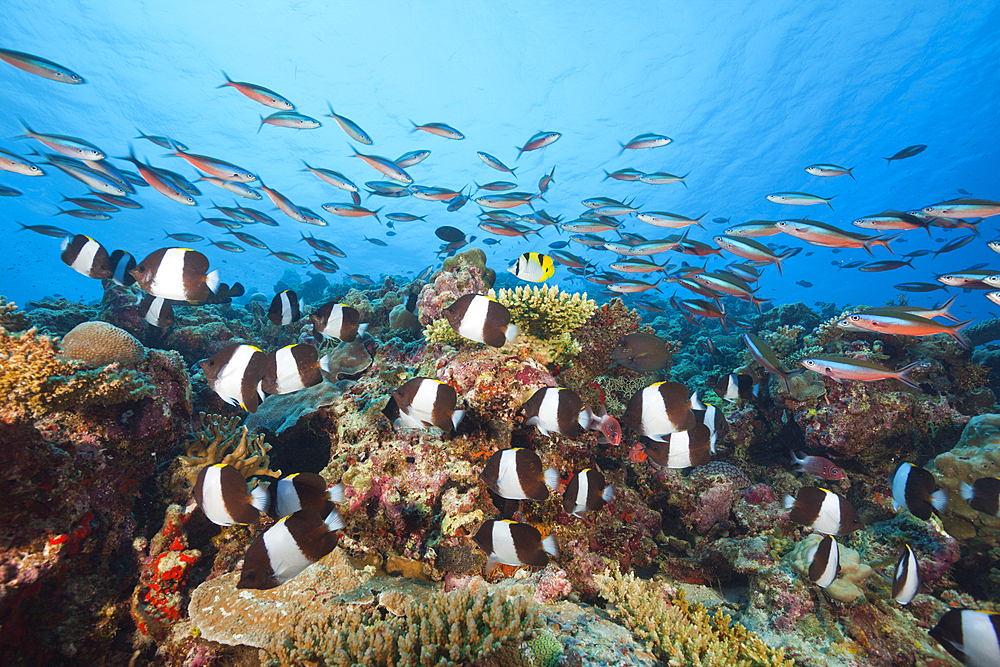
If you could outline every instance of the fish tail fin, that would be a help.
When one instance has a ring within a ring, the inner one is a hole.
[[[614,486],[609,484],[602,492],[602,498],[606,503],[612,501],[614,497]]]
[[[24,129],[26,133],[16,138],[32,138],[30,137],[36,133],[31,129],[21,116],[16,116],[17,120]]]
[[[257,133],[259,134],[262,128],[263,124],[265,124],[265,120],[262,114],[259,114],[260,121],[261,121],[258,127]]]
[[[555,535],[550,535],[544,539],[542,543],[544,551],[550,555],[554,557],[558,557],[559,555],[558,547],[556,541]]]
[[[410,130],[411,134],[417,130],[419,126],[411,119],[407,119],[411,124],[413,126]]]
[[[617,156],[621,156],[626,148],[626,144],[622,143],[623,142],[618,142],[621,148]]]
[[[331,372],[330,367],[331,358],[331,354],[327,354],[319,359],[319,366],[321,370],[325,373],[329,374]]]
[[[20,229],[16,230],[17,232],[22,231],[23,231],[29,228],[28,226],[15,220],[12,222],[14,222],[19,225],[20,225]]]
[[[519,333],[519,327],[513,324],[509,324],[505,332],[505,338],[508,343],[513,342],[518,337]]]
[[[344,528],[344,523],[342,518],[338,511],[334,509],[330,513],[324,520],[324,522],[330,531],[340,530]]]
[[[830,207],[831,211],[834,211],[833,207],[830,201],[838,195],[834,195],[829,198],[825,199],[825,203]]]
[[[856,179],[854,176],[852,172],[855,167],[852,167],[848,169],[847,168],[846,172],[852,179],[856,181]]]
[[[904,384],[914,389],[920,389],[919,385],[918,385],[909,378],[911,372],[922,365],[923,361],[915,361],[899,369],[894,375],[895,378]]]
[[[943,513],[947,506],[948,500],[947,491],[944,489],[939,489],[931,494],[930,500],[932,505],[939,513]]]
[[[369,323],[363,323],[358,326],[357,336],[359,336],[359,337],[364,334],[369,326]]]
[[[263,484],[251,490],[251,506],[261,512],[267,512],[270,502],[269,503],[268,484]]]
[[[516,149],[518,149],[518,154],[515,159],[515,161],[517,161],[522,153],[523,153],[523,148],[521,147],[515,146]]]
[[[206,285],[213,294],[217,292],[220,282],[220,274],[218,269],[207,274],[205,279]]]
[[[453,413],[451,418],[453,429],[456,429],[463,419],[465,414],[465,410],[455,410]]]
[[[971,349],[972,346],[969,340],[962,330],[976,320],[971,319],[964,322],[959,323],[948,328],[947,333],[952,337],[965,349]]]
[[[959,487],[958,491],[963,500],[967,501],[971,500],[974,496],[974,488],[969,484],[965,482],[962,482]]]
[[[794,497],[788,494],[787,493],[784,497],[782,505],[784,509],[792,509],[796,502]]]
[[[959,321],[950,313],[950,309],[956,300],[958,295],[953,295],[941,306],[935,309],[935,316],[943,317],[952,321]]]
[[[558,470],[554,467],[547,469],[544,473],[544,483],[549,489],[556,490],[560,481],[560,476]]]
[[[225,83],[218,86],[215,88],[221,88],[225,87],[230,86],[234,83],[230,78],[227,73],[223,70],[222,73],[226,81]]]
[[[779,255],[775,255],[774,263],[779,273],[779,275],[783,275],[783,261],[794,254],[795,248],[791,248],[787,250]]]
[[[883,159],[887,160],[887,167],[890,166],[893,159],[892,157],[886,158],[884,157]]]
[[[889,251],[891,255],[896,256],[889,244],[892,241],[906,232],[899,232],[893,235],[878,237],[869,242],[873,245],[879,245],[885,247]]]
[[[342,482],[327,490],[327,495],[330,500],[335,503],[343,503],[345,496],[345,486]]]

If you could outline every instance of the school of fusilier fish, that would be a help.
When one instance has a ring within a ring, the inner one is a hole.
[[[618,296],[661,290],[665,282],[693,292],[696,299],[669,298],[670,306],[691,321],[717,320],[724,329],[745,324],[726,310],[723,297],[734,297],[760,310],[767,300],[757,297],[762,269],[773,264],[777,272],[803,248],[768,245],[756,239],[784,234],[821,248],[892,251],[891,242],[911,230],[967,228],[972,231],[933,250],[913,251],[899,259],[835,264],[871,273],[910,267],[917,256],[952,252],[978,239],[980,221],[1000,213],[1000,202],[964,197],[908,211],[886,211],[853,220],[857,227],[889,234],[867,235],[810,219],[754,220],[726,227],[710,244],[688,237],[704,218],[646,209],[631,202],[596,196],[582,201],[584,211],[569,222],[533,207],[556,182],[554,166],[527,192],[512,180],[476,184],[475,192],[418,184],[408,171],[431,155],[431,150],[412,150],[394,160],[354,150],[354,156],[387,179],[363,183],[369,196],[437,201],[453,214],[472,200],[481,207],[477,227],[490,235],[483,243],[496,246],[502,237],[527,237],[553,226],[572,235],[550,244],[548,253],[525,252],[512,259],[509,272],[523,281],[539,283],[554,277],[557,264]],[[245,479],[230,465],[204,467],[192,492],[199,507],[216,525],[253,524],[263,511],[279,520],[247,549],[239,588],[268,588],[281,585],[334,549],[342,523],[334,506],[343,499],[343,487],[328,488],[320,476],[303,472],[248,490]],[[637,391],[619,417],[595,411],[568,388],[541,388],[521,408],[527,424],[544,436],[574,438],[591,429],[610,442],[621,442],[623,429],[639,438],[628,457],[664,468],[686,468],[707,463],[727,426],[722,412],[679,383],[664,380]],[[197,206],[200,188],[183,175],[137,157],[131,143],[124,158],[136,171],[114,166],[108,153],[83,139],[39,132],[21,119],[25,136],[52,152],[0,149],[0,170],[27,177],[48,175],[50,166],[90,188],[84,195],[62,198],[72,206],[57,213],[89,221],[106,221],[123,208],[140,209],[136,187],[149,187],[180,205]],[[21,224],[21,228],[60,239],[62,262],[87,277],[142,288],[141,315],[154,327],[172,326],[174,305],[206,303],[243,295],[242,285],[227,285],[203,253],[185,247],[163,247],[138,262],[127,250],[108,251],[98,240],[54,226]],[[210,387],[224,400],[253,413],[268,395],[289,393],[321,383],[329,363],[312,345],[298,344],[269,352],[235,343],[200,363]],[[544,501],[552,491],[562,491],[564,511],[576,517],[602,508],[615,494],[600,471],[588,467],[565,481],[530,449],[499,450],[486,461],[480,478],[510,517],[520,501]],[[818,586],[829,587],[839,575],[839,548],[834,536],[852,533],[862,525],[850,503],[832,491],[814,485],[785,500],[792,521],[825,535],[809,554],[809,576]],[[197,153],[175,138],[139,135],[195,168],[201,180],[251,202],[267,199],[294,223],[328,227],[322,216],[265,185],[258,174],[226,161]],[[454,388],[432,378],[415,378],[394,390],[383,412],[395,428],[437,429],[448,435],[463,421]],[[897,336],[948,335],[968,349],[964,323],[951,315],[956,296],[936,308],[893,306],[855,312],[837,323],[841,328]],[[823,356],[802,360],[803,369],[788,370],[763,339],[747,331],[742,337],[751,357],[787,388],[790,376],[809,370],[839,381],[895,380],[918,389],[908,375],[920,362],[893,369],[845,357]],[[223,217],[200,218],[245,244],[286,262],[334,274],[345,255],[333,242],[302,232],[301,239],[317,252],[310,258],[276,249],[242,229],[251,224],[280,225],[270,213],[248,206],[216,206]],[[1000,664],[1000,616],[976,610],[950,610],[929,633],[963,663],[980,666]],[[544,566],[559,546],[531,525],[502,519],[485,521],[473,539],[489,556],[487,571],[499,565]],[[331,301],[308,311],[293,290],[276,294],[266,315],[278,327],[310,319],[317,339],[354,341],[367,328],[356,309]],[[466,294],[444,309],[448,323],[462,337],[500,349],[520,334],[503,304],[480,294]],[[303,169],[352,200],[320,204],[324,211],[339,217],[385,219],[389,237],[396,223],[422,223],[426,216],[362,206],[361,188],[341,172],[304,163]],[[903,462],[890,480],[894,505],[925,521],[949,502],[928,471]],[[274,110],[259,124],[308,131],[322,126],[274,90],[225,77],[221,85]],[[634,333],[621,339],[611,356],[617,363],[638,371],[660,371],[669,363],[664,340],[650,334]],[[948,287],[988,290],[987,298],[1000,305],[1000,273],[979,265],[937,276],[937,283],[907,282],[894,286],[903,291],[925,292]],[[41,57],[0,48],[0,61],[57,83],[84,84],[84,77]],[[920,582],[916,558],[908,545],[900,555],[893,574],[892,599],[905,606],[916,595]],[[768,385],[734,372],[712,388],[726,402],[759,402]],[[983,478],[959,491],[977,511],[1000,516],[1000,479]],[[625,168],[605,173],[608,179],[654,185],[683,184],[689,176]],[[833,461],[790,453],[796,469],[829,481],[845,478]],[[443,243],[438,256],[451,255],[475,240],[473,235],[451,224],[434,230]],[[765,199],[784,206],[833,205],[832,198],[799,192],[775,192]],[[352,140],[367,147],[376,143],[357,123],[331,108],[329,115]],[[664,147],[673,141],[662,134],[643,133],[620,145],[620,152]],[[465,140],[463,133],[443,122],[413,124],[413,129],[448,140]],[[561,132],[545,131],[530,136],[514,158],[558,142]],[[804,168],[818,178],[854,177],[853,168],[817,163]],[[704,265],[656,263],[651,256],[669,251],[707,260]],[[613,256],[605,271],[593,259],[564,250],[572,243]],[[625,228],[633,220],[677,233],[650,239]],[[486,151],[476,152],[485,165],[517,179],[516,170]],[[927,146],[914,144],[884,159],[889,163],[918,156]],[[167,230],[167,237],[186,245],[206,240],[200,234]],[[727,252],[740,260],[710,272],[707,259]],[[234,241],[209,241],[232,254],[246,251]],[[634,306],[662,313],[657,301],[635,299]],[[363,286],[375,283],[359,272],[347,276]],[[3,185],[0,195],[19,196],[19,190]],[[364,240],[385,248],[387,242],[363,235]],[[656,283],[633,277],[660,274]],[[512,212],[527,205],[530,214]],[[1000,253],[1000,241],[988,245]]]

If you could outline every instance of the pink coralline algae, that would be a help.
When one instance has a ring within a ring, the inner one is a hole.
[[[847,382],[826,388],[829,404],[821,401],[814,410],[800,404],[794,420],[802,426],[808,447],[837,454],[869,459],[879,458],[884,452],[893,448],[898,441],[910,442],[915,436],[929,436],[928,429],[938,427],[959,428],[970,419],[961,414],[941,399],[928,405],[928,401],[906,391],[888,391],[880,384],[857,382]]]
[[[734,501],[734,485],[729,482],[715,485],[702,492],[698,497],[693,511],[685,515],[685,521],[699,532],[704,532],[719,523],[728,520]]]
[[[544,366],[530,357],[507,354],[482,346],[462,348],[455,356],[438,360],[437,379],[454,387],[458,393],[460,402],[479,413],[486,419],[499,419],[510,422],[521,405],[539,388],[556,386],[556,381]]]
[[[569,595],[573,589],[566,571],[552,564],[551,564],[531,578],[534,589],[533,599],[537,602],[544,603],[554,602],[563,599]]]
[[[441,312],[461,296],[471,293],[484,294],[492,285],[494,273],[490,270],[485,269],[485,255],[480,249],[472,249],[446,261],[443,269],[435,276],[433,281],[422,288],[418,298],[418,311],[421,324],[426,325],[443,316]]]

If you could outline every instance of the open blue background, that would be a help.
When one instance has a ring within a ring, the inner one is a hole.
[[[172,136],[198,153],[229,160],[261,175],[269,186],[324,215],[330,227],[302,226],[262,202],[240,201],[272,213],[282,226],[246,228],[275,249],[308,255],[299,230],[331,240],[347,252],[339,275],[418,272],[435,261],[437,226],[448,224],[487,238],[477,227],[475,204],[449,214],[441,204],[413,199],[367,199],[375,207],[427,216],[427,222],[397,223],[395,238],[372,218],[346,219],[322,212],[321,203],[350,199],[300,169],[303,162],[341,171],[360,184],[383,177],[350,155],[348,136],[325,114],[327,101],[370,133],[375,145],[357,149],[394,159],[408,150],[430,149],[432,156],[409,170],[418,183],[454,188],[505,178],[475,157],[481,149],[516,167],[521,191],[535,189],[541,175],[557,167],[545,210],[572,219],[582,211],[579,201],[592,195],[634,199],[642,208],[705,216],[707,232],[693,227],[691,237],[707,241],[724,227],[707,221],[811,216],[850,229],[850,220],[890,208],[905,210],[956,197],[960,187],[981,198],[1000,199],[999,7],[983,2],[718,2],[714,3],[582,2],[176,2],[7,0],[0,46],[45,57],[80,73],[89,83],[77,87],[48,81],[0,63],[0,147],[24,155],[37,142],[18,140],[20,115],[37,131],[82,137],[114,156],[124,155],[135,130]],[[75,273],[59,261],[58,240],[20,231],[12,221],[61,226],[142,257],[165,244],[162,229],[234,240],[196,221],[214,202],[232,206],[233,196],[204,182],[198,208],[181,206],[146,188],[139,189],[142,211],[121,211],[108,223],[53,216],[61,194],[81,196],[86,188],[50,167],[50,176],[34,179],[0,171],[0,183],[24,191],[24,197],[0,199],[4,243],[0,244],[0,292],[21,303],[54,293],[89,301],[100,297],[100,284]],[[896,295],[893,283],[921,280],[987,260],[1000,267],[984,243],[994,238],[996,222],[985,221],[982,242],[886,274],[840,271],[830,262],[869,259],[864,252],[811,248],[787,262],[783,278],[769,268],[761,295],[775,299],[877,304]],[[325,125],[309,132],[257,125],[269,109],[220,84],[222,73],[278,91]],[[253,248],[237,255],[196,243],[229,282],[237,280],[266,292],[290,265]],[[603,180],[603,173],[624,167],[687,174],[689,188]],[[551,227],[530,240],[506,239],[486,252],[499,271],[523,250],[541,250],[560,237]],[[790,207],[767,202],[764,195],[785,189],[835,197],[833,207]],[[140,156],[194,178],[195,170],[147,141],[132,140]],[[618,154],[619,143],[645,131],[666,134],[675,142],[663,148]],[[515,161],[516,149],[538,130],[563,132],[559,142]],[[411,131],[409,120],[448,123],[467,135],[463,142]],[[855,168],[856,179],[810,177],[803,168],[819,161]],[[898,253],[943,245],[914,230],[892,245]],[[981,317],[995,309],[979,291],[960,297],[960,306]],[[888,166],[883,158],[918,142],[930,146],[923,154]],[[561,270],[554,279],[566,288],[600,291]],[[661,230],[632,219],[626,227],[655,239]],[[576,246],[568,249],[608,263],[613,257]],[[934,238],[950,240],[968,231],[934,229]],[[942,301],[944,294],[912,295],[915,304]],[[364,242],[364,235],[388,240],[388,249]],[[788,236],[762,240],[804,246]],[[891,257],[877,247],[875,260]]]

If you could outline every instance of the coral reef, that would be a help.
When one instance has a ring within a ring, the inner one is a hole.
[[[952,449],[936,457],[929,469],[937,474],[938,484],[949,492],[949,503],[943,520],[945,528],[949,534],[961,540],[975,539],[991,546],[996,546],[1000,537],[1000,518],[973,510],[959,493],[959,487],[963,482],[971,485],[978,478],[1000,476],[1000,415],[988,414],[973,417],[965,427],[959,440]]]
[[[688,603],[683,591],[655,581],[641,581],[631,573],[624,575],[617,571],[609,575],[596,576],[602,595],[615,605],[614,614],[637,636],[644,640],[662,661],[682,667],[711,664],[739,667],[763,666],[776,667],[792,667],[793,661],[785,657],[783,648],[773,649],[739,623],[733,623],[730,617],[720,610],[713,615],[708,613],[702,605]]]
[[[24,312],[19,310],[16,303],[7,301],[6,297],[0,295],[0,326],[12,333],[23,331],[31,326],[31,322]]]
[[[32,328],[20,334],[12,335],[0,328],[0,393],[7,400],[3,412],[24,413],[38,417],[47,412],[83,408],[94,405],[108,405],[134,401],[153,395],[154,388],[138,371],[121,370],[116,363],[97,370],[83,370],[87,366],[82,362],[66,361],[59,356],[59,347],[55,339],[37,335],[37,330]]]
[[[131,613],[141,633],[163,639],[171,626],[179,620],[185,612],[185,587],[188,571],[201,557],[201,551],[188,549],[187,538],[184,528],[196,506],[190,505],[188,512],[178,505],[170,505],[167,509],[162,528],[151,541],[137,537],[132,546],[142,562],[138,584],[133,592],[131,602]]]
[[[299,664],[320,660],[326,665],[383,664],[443,665],[476,659],[504,645],[517,645],[539,626],[538,613],[527,599],[491,593],[479,586],[445,592],[433,586],[410,580],[376,575],[372,568],[355,570],[340,547],[290,581],[274,589],[242,593],[234,587],[240,573],[226,574],[200,585],[191,595],[190,617],[204,639],[229,644],[245,644],[265,649],[270,656],[268,664]]]
[[[572,331],[580,327],[593,313],[597,307],[596,301],[587,298],[586,294],[561,292],[556,285],[547,285],[540,288],[536,286],[532,287],[519,286],[512,290],[502,289],[498,292],[490,291],[487,295],[507,307],[511,314],[511,321],[520,327],[520,332],[542,340],[552,339],[563,333]]]
[[[433,280],[423,287],[419,294],[417,305],[420,323],[426,326],[442,317],[443,310],[460,297],[468,293],[484,294],[491,288],[495,279],[495,273],[486,267],[486,255],[481,249],[473,248],[447,259],[439,272],[433,276]]]

